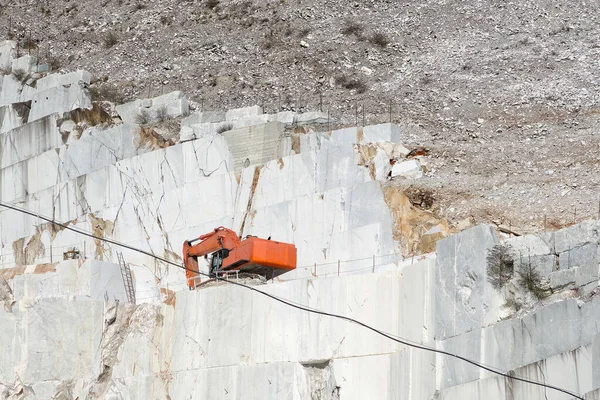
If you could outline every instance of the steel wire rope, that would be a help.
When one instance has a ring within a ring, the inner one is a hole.
[[[418,349],[448,356],[462,361],[502,377],[554,390],[568,395],[580,400],[585,400],[580,394],[555,386],[502,372],[478,362],[450,352],[415,343],[401,337],[386,333],[367,324],[346,316],[327,312],[311,308],[307,306],[298,304],[291,301],[262,291],[250,286],[234,281],[216,277],[215,280],[224,282],[247,289],[272,299],[288,306],[311,313],[338,319],[353,323],[395,342]],[[82,235],[116,245],[143,254],[181,269],[191,271],[210,278],[209,274],[203,272],[191,270],[182,265],[149,252],[108,238],[100,237],[88,232],[80,230],[28,210],[0,201],[0,206],[29,215]]]

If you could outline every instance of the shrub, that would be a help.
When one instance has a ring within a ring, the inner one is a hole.
[[[367,89],[367,85],[360,80],[355,78],[353,79],[348,78],[346,75],[342,75],[335,78],[335,84],[349,90],[356,90],[357,93],[364,93]]]
[[[161,15],[160,20],[161,24],[166,25],[171,25],[173,19],[171,16]]]
[[[146,8],[146,5],[140,2],[137,2],[135,6],[134,7],[134,11],[142,10]]]
[[[147,110],[141,110],[135,117],[135,123],[139,125],[147,125],[150,121],[150,116]]]
[[[60,59],[57,57],[51,57],[47,59],[47,62],[51,69],[51,71],[57,71],[61,66]]]
[[[309,34],[311,30],[308,28],[304,28],[298,32],[298,37],[300,38],[304,38],[309,35]]]
[[[110,32],[105,36],[104,41],[104,46],[107,48],[109,48],[117,44],[119,40],[118,36],[113,32]]]
[[[233,124],[229,123],[221,125],[216,131],[219,134],[229,131],[233,129]]]
[[[170,119],[168,112],[167,107],[163,105],[156,110],[156,115],[158,122],[163,122],[168,120],[169,119]]]
[[[116,88],[107,84],[102,84],[104,85],[92,86],[89,89],[89,93],[92,101],[107,101],[118,104],[124,103],[126,100],[125,96]]]
[[[26,50],[34,50],[37,48],[37,44],[34,39],[28,38],[23,42],[22,48]]]
[[[9,75],[12,73],[12,68],[9,66],[4,67],[0,68],[0,76]]]
[[[505,244],[498,244],[490,249],[486,258],[487,264],[487,281],[497,290],[499,290],[511,280],[514,275],[514,253],[511,245]]]
[[[389,38],[384,34],[379,32],[377,32],[372,35],[369,40],[372,44],[376,45],[383,48],[387,46],[390,42]]]
[[[546,296],[545,290],[542,287],[541,283],[542,277],[536,267],[530,263],[528,263],[520,268],[518,272],[517,271],[518,276],[517,283],[519,287],[532,293],[536,298],[540,299]]]
[[[346,35],[354,35],[358,37],[362,36],[363,30],[363,29],[362,25],[354,21],[350,20],[346,20],[343,27],[342,26],[341,33],[342,33]]]
[[[206,0],[205,5],[206,8],[209,9],[213,9],[217,7],[219,5],[220,1],[218,0]]]

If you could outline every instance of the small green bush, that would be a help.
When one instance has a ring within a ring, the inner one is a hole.
[[[487,280],[496,290],[500,290],[505,285],[514,277],[514,253],[512,247],[508,244],[497,244],[490,249],[486,258],[487,264]]]
[[[536,298],[541,299],[546,297],[546,291],[542,288],[541,279],[542,281],[542,276],[534,265],[528,264],[521,267],[517,273],[518,277],[517,280],[517,284],[523,289],[528,291],[533,294]]]

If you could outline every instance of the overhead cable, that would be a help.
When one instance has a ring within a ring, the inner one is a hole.
[[[568,395],[580,400],[585,400],[581,395],[556,386],[506,373],[476,361],[467,358],[457,354],[416,343],[412,343],[407,339],[384,332],[364,323],[352,318],[311,308],[271,294],[259,290],[254,287],[230,280],[217,277],[213,279],[247,289],[272,299],[288,306],[307,312],[342,320],[356,324],[377,334],[395,342],[418,349],[448,356],[460,360],[484,370],[505,378],[554,390]],[[28,210],[0,201],[1,206],[26,214],[60,227],[91,238],[102,241],[143,254],[178,268],[191,271],[207,277],[214,278],[205,273],[189,269],[182,265],[149,252],[117,241],[112,239],[97,236],[89,232],[74,228],[64,223],[58,222],[50,218]]]

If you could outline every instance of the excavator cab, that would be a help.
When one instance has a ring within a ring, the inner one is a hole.
[[[210,278],[214,278],[221,269],[223,264],[223,260],[228,257],[230,253],[228,249],[222,249],[212,253],[210,258],[209,267],[209,272]]]
[[[292,244],[274,241],[253,236],[247,236],[243,241],[232,231],[224,227],[220,227],[211,232],[203,235],[196,239],[183,242],[183,256],[188,286],[192,291],[197,286],[196,278],[199,274],[198,257],[211,255],[209,263],[209,276],[214,279],[219,271],[235,271],[258,274],[270,279],[296,268],[296,247]],[[201,242],[194,245],[195,241]]]

